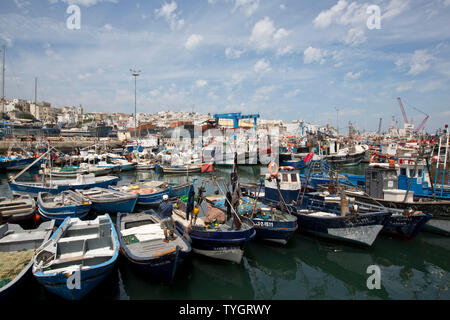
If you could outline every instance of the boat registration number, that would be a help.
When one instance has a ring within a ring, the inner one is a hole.
[[[254,222],[255,226],[264,227],[273,227],[273,223],[272,222],[268,222],[258,221],[259,222]]]

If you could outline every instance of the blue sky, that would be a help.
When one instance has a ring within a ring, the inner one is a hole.
[[[378,118],[383,117],[383,129],[387,128],[394,116],[403,124],[403,120],[396,98],[401,96],[409,119],[418,125],[425,116],[413,108],[417,108],[431,115],[425,129],[432,132],[450,121],[450,0],[369,0],[365,1],[337,0],[304,1],[296,0],[177,0],[173,1],[95,0],[0,0],[0,44],[7,44],[6,98],[34,99],[34,78],[39,77],[38,100],[50,101],[56,106],[81,104],[89,111],[134,112],[134,84],[129,68],[143,70],[138,80],[138,112],[157,112],[163,110],[180,110],[217,113],[227,112],[260,113],[263,118],[288,120],[303,119],[317,124],[336,123],[336,107],[339,108],[339,126],[344,129],[350,120],[359,129],[375,130],[378,126]],[[71,3],[81,8],[81,29],[72,31],[66,27],[67,9]],[[381,10],[381,29],[368,29],[366,8],[376,4]]]

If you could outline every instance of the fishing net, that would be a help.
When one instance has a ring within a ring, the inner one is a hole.
[[[34,254],[34,250],[22,250],[24,251],[8,252],[0,252],[0,288],[6,285],[14,279],[24,268],[28,264],[32,258]]]

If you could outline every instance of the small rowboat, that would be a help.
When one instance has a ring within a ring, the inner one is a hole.
[[[163,231],[160,226],[160,219],[153,210],[147,212],[135,214],[119,214],[117,220],[117,225],[121,250],[122,254],[138,269],[142,272],[149,274],[152,278],[169,283],[173,282],[177,269],[191,251],[191,247],[188,241],[175,230],[176,239],[167,243],[163,242],[165,238]]]
[[[93,188],[86,190],[76,190],[81,194],[92,202],[92,209],[98,212],[116,213],[121,212],[133,212],[135,206],[137,202],[138,196],[137,194],[132,194],[119,191],[111,189],[99,188]]]
[[[19,287],[22,282],[30,275],[30,271],[33,263],[32,259],[36,249],[44,242],[48,240],[53,230],[54,225],[54,221],[50,221],[41,224],[36,230],[24,230],[19,225],[13,224],[0,225],[0,300],[11,296]]]
[[[202,168],[202,164],[188,164],[190,165],[176,166],[166,166],[160,165],[159,167],[164,174],[180,174],[197,173],[201,172]]]
[[[13,199],[0,198],[0,224],[8,222],[11,223],[17,223],[29,220],[33,217],[36,210],[36,203],[34,199],[28,195],[18,196],[20,195],[14,195]]]
[[[120,191],[131,194],[138,194],[138,205],[156,205],[160,203],[164,195],[169,195],[171,191],[172,187],[165,182],[157,181],[151,181],[149,182],[145,182],[138,184],[126,186],[116,187],[117,188],[110,187],[111,189]]]
[[[38,211],[41,217],[45,220],[55,219],[57,225],[63,222],[67,217],[78,218],[82,219],[89,213],[92,203],[81,194],[71,190],[67,190],[57,195],[53,195],[49,193],[39,193],[38,198]]]
[[[117,260],[120,247],[118,237],[110,216],[106,215],[98,216],[95,220],[83,221],[77,218],[66,218],[50,239],[38,249],[33,259],[34,263],[32,270],[34,276],[47,290],[68,300],[80,300],[90,292],[111,273]]]
[[[21,182],[11,181],[9,184],[11,191],[16,194],[28,194],[36,197],[39,192],[47,192],[53,194],[57,194],[69,189],[88,189],[96,187],[100,187],[107,188],[108,186],[117,184],[119,178],[114,176],[95,177],[92,173],[88,175],[78,175],[76,179],[69,179],[38,182]]]

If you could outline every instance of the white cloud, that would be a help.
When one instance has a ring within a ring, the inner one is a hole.
[[[177,3],[174,1],[170,3],[166,3],[159,9],[155,9],[155,13],[157,17],[163,17],[169,24],[172,31],[181,29],[184,25],[184,20],[178,18],[178,14],[176,13],[175,12],[177,8]]]
[[[196,83],[196,87],[201,88],[202,88],[208,85],[208,82],[205,80],[197,80]]]
[[[81,5],[87,7],[94,5],[98,4],[96,3],[104,2],[117,3],[120,1],[116,0],[62,0],[60,1],[71,5]],[[54,4],[58,2],[58,0],[50,0],[49,2],[52,4]]]
[[[112,28],[111,24],[106,24],[105,23],[104,28],[109,31],[113,29]]]
[[[240,57],[245,51],[246,50],[241,50],[229,48],[228,47],[225,51],[226,57],[229,59],[235,59]]]
[[[326,28],[331,25],[344,10],[347,6],[347,2],[344,0],[339,0],[338,3],[328,10],[320,12],[318,16],[313,21],[315,26],[319,28]]]
[[[284,4],[280,4],[280,8],[281,10],[285,10],[286,8],[286,6]],[[449,1],[450,1],[450,0],[449,0]]]
[[[288,55],[293,53],[293,48],[290,46],[285,46],[287,47],[280,48],[278,49],[276,54],[279,56],[281,56]]]
[[[265,59],[260,59],[254,66],[254,70],[256,73],[263,74],[271,71],[272,69],[270,65]]]
[[[304,52],[304,62],[305,64],[309,64],[314,62],[318,62],[321,64],[325,63],[325,61],[324,57],[326,56],[327,52],[326,50],[322,50],[318,48],[314,48],[310,46]]]
[[[301,91],[300,89],[295,89],[297,90],[293,90],[288,92],[284,95],[284,97],[289,99],[290,98],[296,97]]]
[[[360,78],[362,73],[362,72],[355,73],[351,72],[349,72],[345,75],[345,79],[348,80],[356,80]]]
[[[270,48],[277,48],[280,44],[283,39],[287,38],[290,33],[291,32],[281,28],[277,30],[274,25],[272,20],[266,16],[265,18],[257,22],[252,29],[252,33],[249,40],[251,44],[259,50],[262,50]]]
[[[410,69],[408,73],[408,74],[413,75],[417,75],[429,69],[430,66],[429,61],[433,59],[431,55],[427,53],[427,50],[416,50],[411,59]]]
[[[253,98],[256,100],[261,101],[265,101],[269,100],[270,96],[271,93],[275,90],[275,86],[271,85],[273,86],[267,86],[261,87],[256,90]]]
[[[196,34],[192,34],[188,39],[185,44],[185,48],[189,50],[193,49],[199,45],[203,40],[203,36]]]
[[[239,9],[244,12],[247,16],[251,16],[259,7],[260,0],[236,0],[235,2],[235,6],[233,10],[233,12],[238,9]]]

